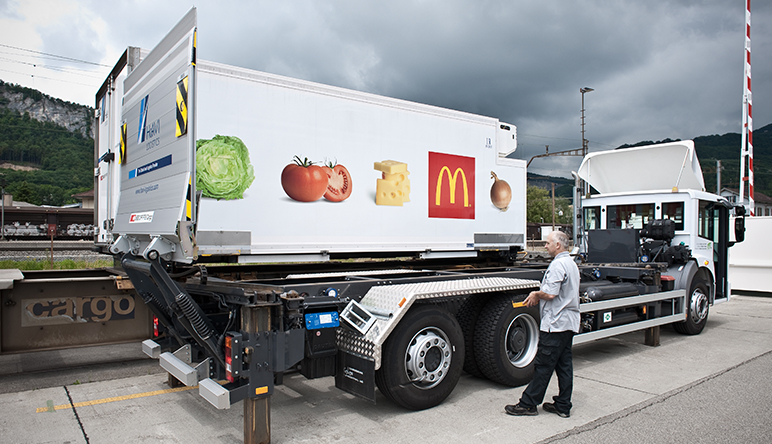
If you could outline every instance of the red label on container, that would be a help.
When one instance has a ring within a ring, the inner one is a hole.
[[[475,158],[434,152],[429,152],[428,169],[429,186],[428,191],[428,217],[441,218],[475,219]]]

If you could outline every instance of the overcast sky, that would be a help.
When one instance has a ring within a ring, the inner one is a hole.
[[[526,160],[550,146],[550,152],[581,148],[581,86],[596,89],[585,95],[586,133],[591,151],[615,148],[623,143],[741,132],[745,0],[561,0],[395,0],[376,2],[357,0],[246,1],[198,0],[198,54],[200,58],[499,118],[518,127],[518,157]],[[37,89],[64,100],[93,106],[96,91],[128,45],[151,49],[193,5],[185,1],[0,0],[0,80]],[[772,121],[772,1],[752,0],[753,126],[758,129]],[[579,157],[535,159],[529,171],[564,176],[578,168]]]

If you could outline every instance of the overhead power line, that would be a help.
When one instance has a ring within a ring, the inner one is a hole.
[[[78,85],[90,87],[95,87],[95,84],[88,84],[58,79],[48,77],[36,75],[32,75],[25,73],[0,68],[0,71],[27,76],[33,78],[49,80],[65,83],[73,84]]]
[[[561,137],[548,136],[534,135],[530,134],[518,133],[518,137],[530,137],[537,138],[554,140],[558,140],[574,142],[581,142],[581,140],[577,139],[559,138]],[[614,148],[614,146],[607,144],[595,141],[590,141],[594,145],[600,145],[609,147]]]
[[[57,59],[86,64],[105,67],[111,68],[109,65],[102,64],[94,62],[82,60],[70,57],[33,50],[18,47],[4,44],[0,44],[0,46],[13,49],[52,57],[56,57]]]
[[[84,73],[97,74],[99,73],[96,71],[92,71],[75,68],[68,68],[57,66],[33,63],[15,60],[3,57],[0,57],[0,61],[6,61],[10,63],[13,63],[30,66],[37,68],[41,68],[48,69],[54,71],[77,75],[87,77],[94,78],[98,78],[98,77],[86,74]]]

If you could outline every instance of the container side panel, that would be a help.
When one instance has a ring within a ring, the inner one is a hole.
[[[525,161],[499,163],[498,120],[259,73],[223,65],[198,63],[197,127],[199,139],[211,139],[217,135],[238,137],[247,147],[255,178],[240,198],[230,200],[207,197],[206,190],[200,202],[197,231],[201,254],[235,250],[243,254],[286,254],[320,252],[378,252],[442,250],[454,251],[523,245],[525,229]],[[346,167],[351,194],[343,201],[333,202],[321,197],[309,203],[290,198],[281,179],[284,169],[293,163],[294,155],[314,161],[319,165],[329,161]],[[512,199],[506,212],[493,205],[490,195],[492,171],[511,186]],[[249,250],[244,251],[245,233],[249,233]],[[235,243],[228,249],[227,239]]]

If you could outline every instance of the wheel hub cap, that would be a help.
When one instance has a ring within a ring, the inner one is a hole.
[[[434,329],[424,329],[415,335],[406,351],[405,362],[405,369],[410,380],[418,387],[427,389],[436,385],[444,379],[450,366],[452,354],[450,345],[442,332]]]
[[[525,367],[531,363],[535,356],[538,344],[538,327],[535,320],[529,315],[525,314],[520,314],[513,319],[507,330],[506,343],[508,359],[513,366],[520,368]]]
[[[691,310],[690,310],[692,319],[695,323],[699,323],[704,320],[707,316],[708,308],[708,297],[700,290],[698,289],[693,292],[691,299]]]

